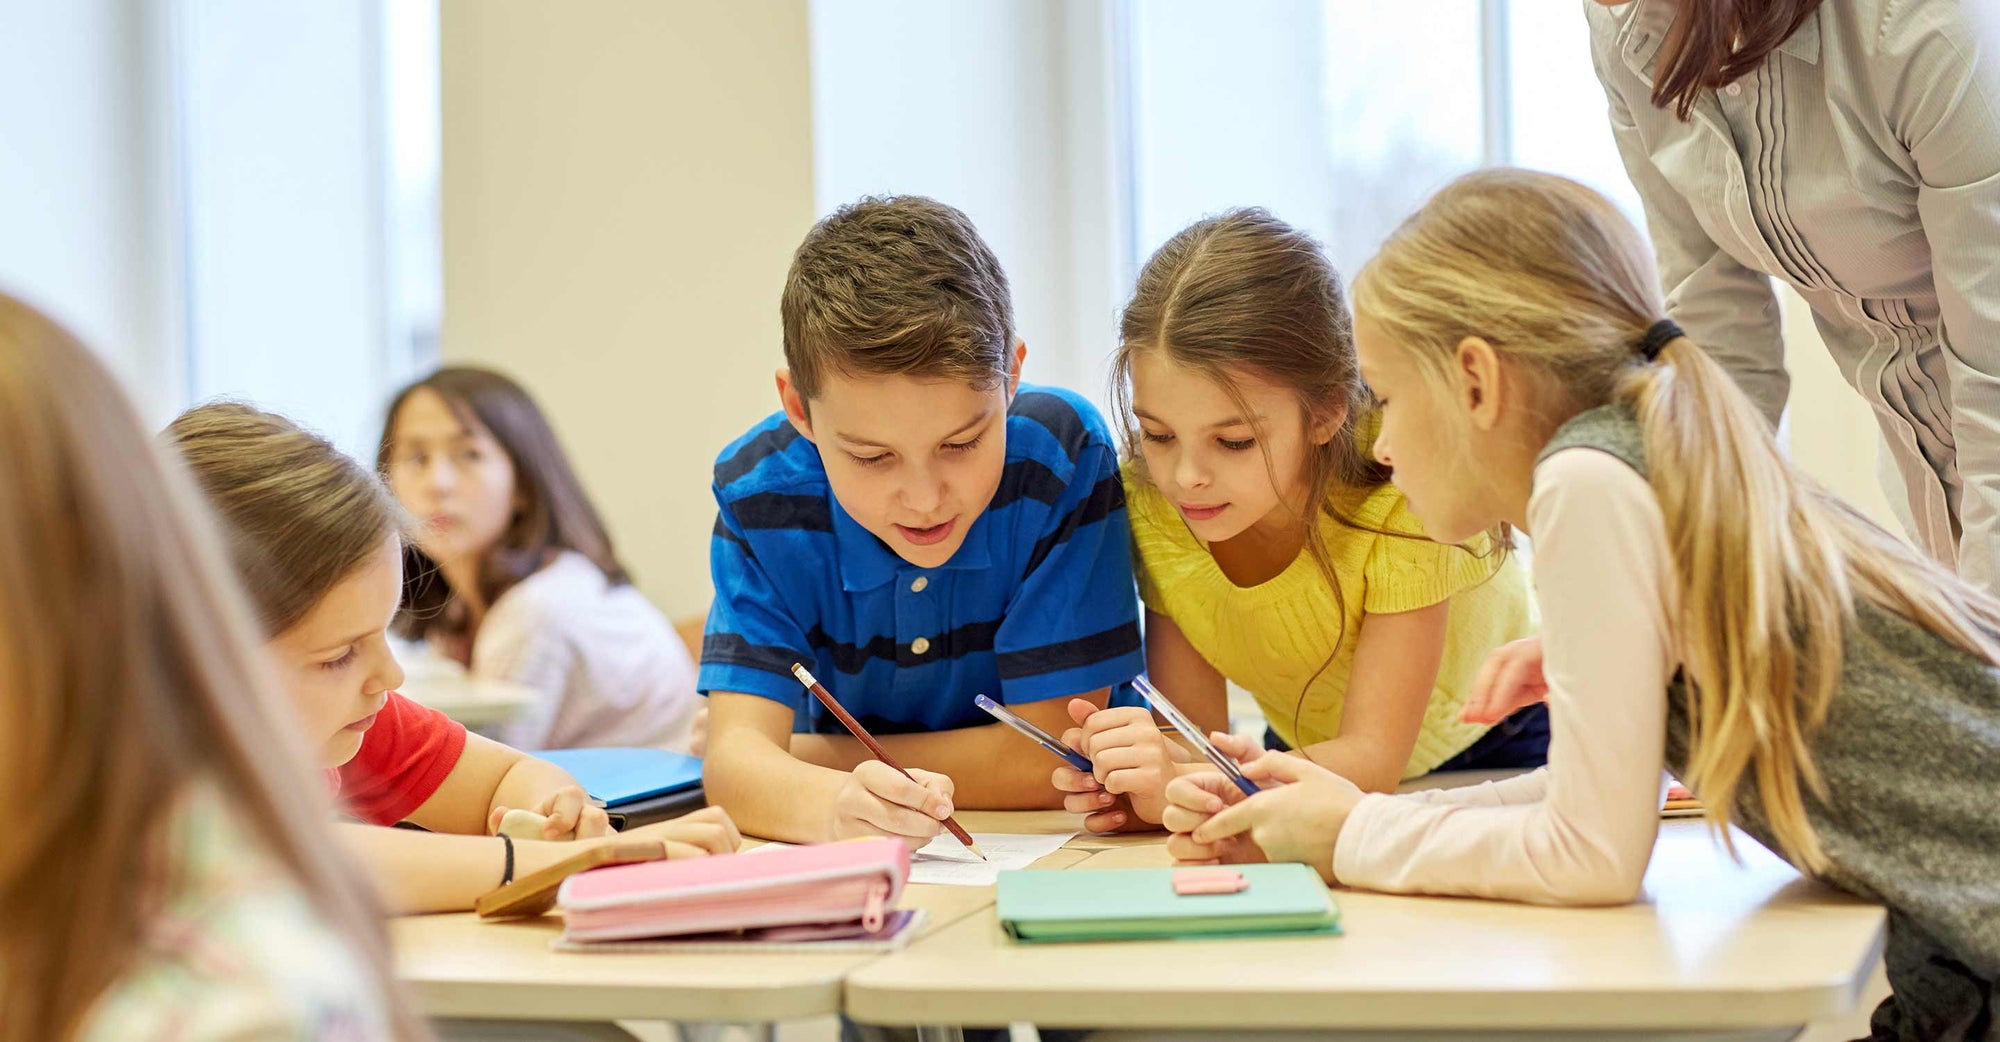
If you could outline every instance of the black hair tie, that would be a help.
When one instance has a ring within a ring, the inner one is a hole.
[[[1685,335],[1681,328],[1670,319],[1661,319],[1648,328],[1638,346],[1639,351],[1647,362],[1653,362],[1668,343]]]

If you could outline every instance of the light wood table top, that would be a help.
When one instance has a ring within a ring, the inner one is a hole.
[[[873,960],[847,977],[846,1011],[860,1021],[893,1024],[987,1024],[1026,1020],[1060,1026],[1205,1030],[1282,1029],[1688,1031],[1693,1034],[1793,1027],[1852,1008],[1884,940],[1882,909],[1805,880],[1746,836],[1736,837],[1746,864],[1736,867],[1699,822],[1666,822],[1639,903],[1612,909],[1559,909],[1486,901],[1338,892],[1346,936],[1192,942],[1021,944],[1007,938],[992,914],[969,915],[898,952]],[[1149,844],[1128,843],[1094,851],[1080,870],[1169,865],[1159,835]]]
[[[402,917],[390,924],[399,975],[429,1016],[526,1020],[709,1020],[766,1022],[839,1013],[843,978],[861,966],[882,957],[879,953],[566,953],[549,948],[562,926],[554,914],[533,920],[484,922],[467,913]],[[923,908],[930,913],[925,936],[990,908],[995,897],[992,887],[908,886],[898,907]],[[1087,859],[1091,852],[1064,848],[1035,863],[1037,868],[1065,868]]]

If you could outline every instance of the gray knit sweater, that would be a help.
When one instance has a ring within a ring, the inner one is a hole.
[[[1828,787],[1824,800],[1807,794],[1807,814],[1831,864],[1826,881],[1890,907],[1888,969],[1895,996],[1875,1013],[1875,1039],[1926,1040],[2000,1038],[1993,982],[2000,977],[2000,672],[1900,616],[1860,601],[1846,630],[1840,684],[1823,725],[1810,736],[1810,752]],[[1636,417],[1624,406],[1606,406],[1580,414],[1559,429],[1541,456],[1577,446],[1603,451],[1647,475],[1646,451]],[[1681,775],[1689,760],[1688,693],[1678,676],[1670,690],[1665,757],[1669,769]],[[1732,809],[1734,822],[1774,851],[1779,850],[1753,779],[1745,778]]]

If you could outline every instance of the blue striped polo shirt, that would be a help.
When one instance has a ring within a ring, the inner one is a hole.
[[[715,595],[702,648],[699,689],[761,695],[795,708],[794,732],[842,733],[842,727],[792,677],[790,666],[802,661],[868,729],[885,733],[936,731],[992,722],[972,701],[978,693],[1015,705],[1125,684],[1142,668],[1127,517],[1116,455],[1104,420],[1088,402],[1069,391],[1021,385],[1007,413],[1005,469],[995,494],[952,558],[938,568],[920,568],[902,559],[843,510],[830,488],[817,448],[778,412],[723,449],[713,471],[719,515],[710,546]]]

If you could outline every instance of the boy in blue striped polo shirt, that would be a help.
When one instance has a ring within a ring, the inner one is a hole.
[[[796,253],[781,302],[786,367],[776,375],[783,408],[723,450],[713,471],[720,514],[710,546],[716,598],[709,614],[698,687],[711,699],[706,791],[751,834],[796,842],[891,834],[921,846],[954,808],[1060,807],[1047,753],[983,715],[972,700],[983,692],[1055,734],[1070,726],[1070,695],[1104,706],[1108,692],[1142,668],[1127,523],[1114,446],[1098,411],[1075,393],[1020,384],[1025,345],[1015,337],[1006,276],[963,213],[921,196],[857,201],[816,224]],[[917,780],[875,761],[793,678],[791,664],[804,662]]]

